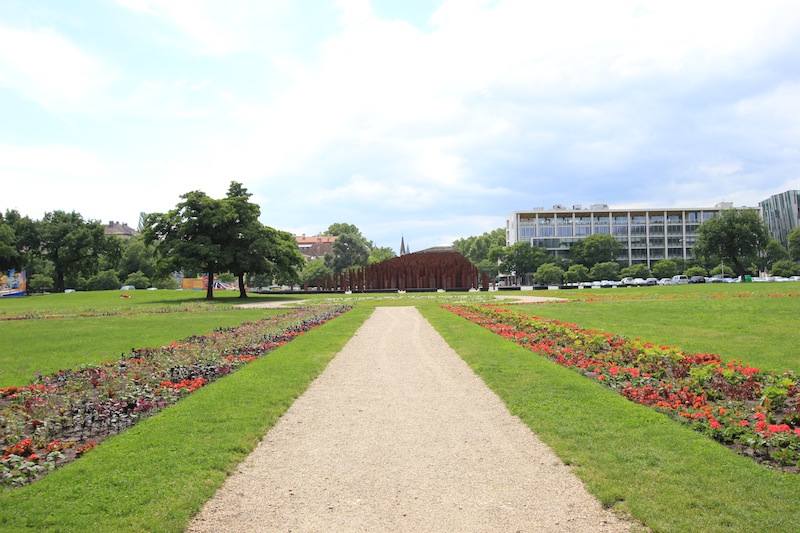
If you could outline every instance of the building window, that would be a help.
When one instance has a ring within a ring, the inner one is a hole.
[[[575,235],[578,236],[586,236],[591,235],[591,227],[589,226],[576,226],[575,229]]]
[[[539,227],[538,232],[538,236],[541,237],[550,237],[554,236],[554,228],[552,227]]]
[[[557,236],[562,237],[571,237],[573,234],[572,227],[570,226],[559,226],[557,229]]]
[[[616,225],[627,225],[628,221],[628,217],[626,216],[614,216],[613,219],[613,224]]]
[[[608,226],[596,226],[594,229],[594,234],[609,234],[610,230]]]
[[[628,229],[627,225],[624,226],[613,226],[612,230],[613,228],[612,234],[616,236],[627,236],[628,234]]]
[[[651,215],[650,218],[650,224],[663,224],[664,222],[664,216],[662,215]]]
[[[631,217],[631,220],[632,224],[646,224],[646,216],[642,215],[635,215]]]
[[[680,214],[668,214],[667,221],[668,223],[673,224],[678,224],[682,223],[682,215]]]

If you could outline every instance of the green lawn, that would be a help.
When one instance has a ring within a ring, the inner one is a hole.
[[[652,287],[638,289],[617,289],[600,291],[548,291],[548,296],[595,297],[599,301],[575,301],[559,304],[540,304],[519,306],[519,310],[534,315],[575,323],[586,328],[603,330],[664,345],[674,345],[692,353],[715,352],[726,360],[739,359],[764,370],[783,371],[787,370],[800,371],[800,345],[798,341],[797,326],[800,315],[800,289],[800,283],[686,286],[672,288]],[[637,299],[643,296],[659,296],[664,299]]]

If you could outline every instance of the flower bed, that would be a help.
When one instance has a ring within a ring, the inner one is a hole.
[[[97,443],[134,425],[137,421],[150,416],[195,390],[223,376],[348,310],[348,306],[330,305],[299,309],[277,316],[231,328],[224,328],[207,335],[193,337],[158,348],[137,349],[118,361],[83,365],[74,370],[63,370],[48,376],[40,376],[27,386],[0,388],[0,450],[4,451],[0,465],[0,484],[21,485],[39,478],[54,468],[91,450]]]
[[[606,333],[583,329],[573,324],[520,314],[493,305],[443,306],[442,307],[550,359],[559,364],[576,370],[618,391],[628,399],[663,412],[737,451],[769,466],[790,472],[800,472],[800,382],[790,370],[782,374],[762,371],[737,361],[724,362],[715,354],[687,354],[674,347],[661,346]]]

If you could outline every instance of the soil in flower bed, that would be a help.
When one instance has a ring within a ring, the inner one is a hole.
[[[675,347],[661,346],[606,333],[583,329],[573,324],[516,313],[492,304],[442,307],[550,359],[559,364],[573,369],[614,389],[632,401],[649,406],[666,414],[736,451],[770,467],[792,473],[800,473],[800,381],[789,371],[783,373],[765,372],[737,361],[725,362],[715,354],[687,354]]]
[[[195,390],[229,373],[348,310],[348,306],[330,305],[296,309],[288,313],[235,327],[219,329],[209,335],[195,336],[161,347],[134,350],[119,360],[95,365],[86,365],[35,378],[28,386],[0,388],[0,449],[4,452],[0,464],[0,483],[15,486],[22,485],[43,477],[47,472],[88,452],[103,440],[136,424],[139,420],[151,416]]]

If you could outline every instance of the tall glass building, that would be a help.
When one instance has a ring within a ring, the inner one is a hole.
[[[654,262],[665,259],[693,259],[692,249],[696,241],[698,227],[702,222],[715,216],[725,209],[733,209],[732,203],[724,202],[713,207],[693,208],[611,209],[605,204],[594,204],[587,208],[575,204],[570,208],[556,204],[552,209],[536,208],[529,211],[516,211],[508,215],[506,222],[506,245],[512,245],[518,242],[527,242],[546,249],[557,257],[566,258],[573,243],[594,234],[611,234],[623,244],[623,254],[617,259],[631,264],[644,263],[650,268]],[[750,206],[736,209],[757,209]]]
[[[790,190],[773,196],[758,203],[764,219],[772,237],[780,241],[786,247],[788,247],[788,235],[791,230],[800,226],[800,190]]]

